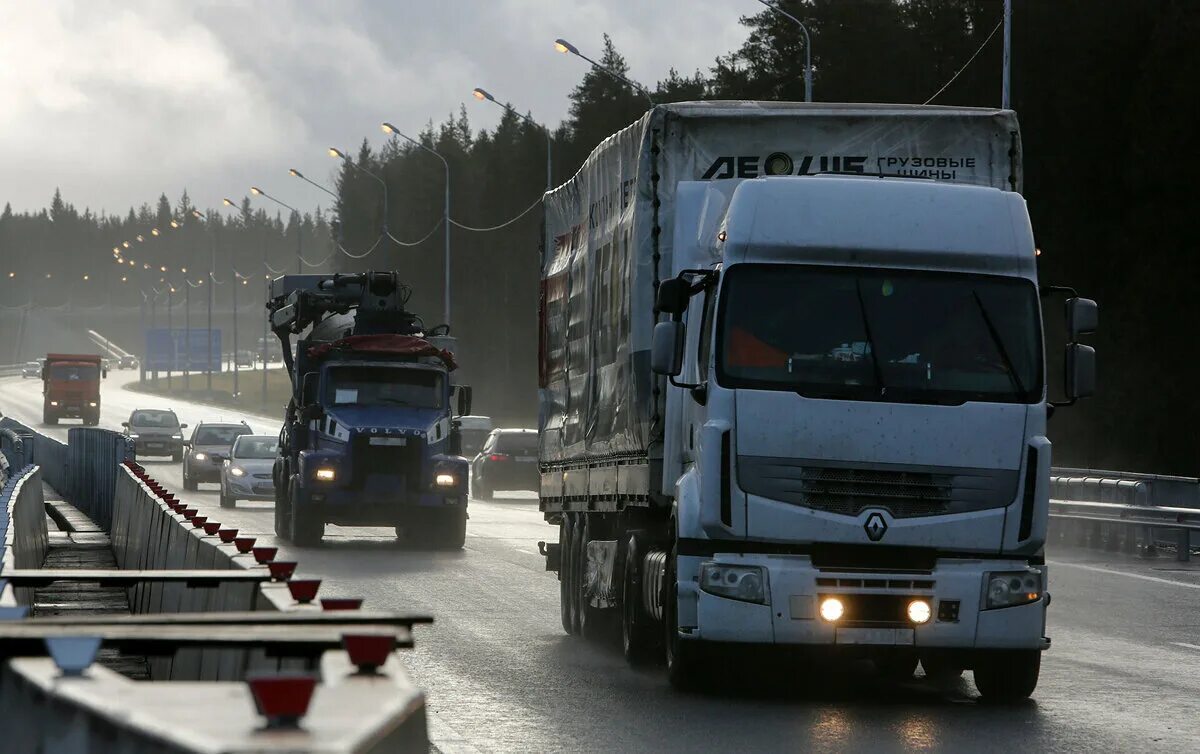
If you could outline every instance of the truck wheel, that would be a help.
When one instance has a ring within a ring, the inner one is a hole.
[[[630,536],[625,549],[624,565],[622,571],[621,619],[623,653],[627,661],[632,665],[643,665],[652,658],[655,644],[651,618],[644,611],[642,597],[642,561],[643,553],[636,536]]]
[[[324,530],[324,522],[314,517],[311,511],[306,511],[305,506],[299,505],[300,489],[298,477],[293,476],[292,482],[289,486],[289,498],[291,541],[298,546],[315,546],[320,544]]]
[[[576,574],[579,633],[589,640],[603,639],[606,634],[605,629],[609,612],[590,604],[588,592],[590,585],[587,552],[587,544],[593,537],[593,525],[589,516],[584,515],[577,532],[579,545],[576,566]]]
[[[678,630],[677,601],[677,570],[676,565],[677,545],[673,544],[672,549],[667,561],[667,568],[663,588],[663,596],[665,635],[664,639],[666,660],[669,682],[677,691],[692,691],[700,689],[704,684],[704,648],[700,640],[689,640],[680,638]]]
[[[467,520],[466,510],[464,506],[446,510],[438,510],[435,522],[434,538],[440,549],[453,550],[461,550],[465,544]]]
[[[276,536],[284,540],[289,540],[291,535],[290,526],[290,503],[289,496],[290,485],[276,485],[274,517],[274,526]]]
[[[573,520],[570,514],[564,513],[560,522],[559,545],[560,558],[559,563],[560,601],[560,609],[562,625],[566,634],[573,634],[572,602],[573,598],[571,575],[573,569],[571,565],[571,543],[573,536]]]
[[[878,673],[886,679],[897,682],[909,681],[913,678],[919,659],[915,652],[902,650],[896,650],[873,658],[873,663]]]
[[[567,556],[570,565],[568,586],[571,627],[570,633],[574,635],[580,635],[580,607],[579,597],[580,593],[579,554],[583,524],[584,524],[582,514],[568,514],[573,516],[571,531],[570,545]]]
[[[974,670],[975,683],[984,701],[996,703],[1012,703],[1026,700],[1035,689],[1039,678],[1041,653],[1037,650],[1009,650],[989,653],[980,657]]]

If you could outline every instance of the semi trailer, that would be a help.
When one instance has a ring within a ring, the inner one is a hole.
[[[1006,700],[1026,698],[1036,686],[1050,600],[1045,556],[1051,448],[1046,425],[1052,410],[1093,392],[1096,352],[1078,340],[1097,327],[1097,305],[1068,289],[1039,285],[1034,237],[1022,194],[1020,131],[1012,111],[941,107],[734,102],[660,105],[598,146],[571,180],[546,195],[540,310],[540,507],[559,539],[541,547],[560,582],[561,622],[568,633],[590,635],[611,619],[620,621],[623,648],[631,663],[662,656],[677,688],[704,683],[733,651],[745,647],[868,657],[890,676],[910,677],[919,661],[943,674],[971,669],[983,696]],[[1064,387],[1049,392],[1043,333],[1044,311],[1066,314]]]

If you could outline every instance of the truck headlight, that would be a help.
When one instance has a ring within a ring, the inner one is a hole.
[[[1043,573],[1035,568],[1029,570],[1002,572],[991,572],[986,574],[986,592],[985,609],[1001,608],[1035,602],[1041,598],[1043,590]]]
[[[445,473],[438,473],[435,478],[435,484],[440,487],[453,487],[456,483],[456,479],[453,474]]]
[[[701,563],[700,587],[704,592],[736,600],[763,604],[767,604],[766,575],[761,567],[722,564],[713,562]]]
[[[204,461],[208,459],[207,453],[201,452],[197,452],[193,454],[194,460],[200,461]]]
[[[922,599],[916,599],[909,602],[907,606],[907,616],[911,622],[918,625],[927,623],[932,616],[932,609],[929,601]]]
[[[245,471],[240,467],[232,466],[229,470],[230,475],[236,477],[241,477],[245,475]]]
[[[820,602],[819,611],[822,619],[831,623],[838,621],[843,617],[845,610],[842,600],[836,597],[827,597]]]
[[[332,468],[318,468],[315,473],[315,479],[322,481],[334,481],[336,477],[336,471]]]

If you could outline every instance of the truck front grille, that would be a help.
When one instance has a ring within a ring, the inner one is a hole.
[[[1006,470],[918,467],[885,464],[869,467],[842,465],[794,459],[753,456],[738,456],[738,483],[745,492],[825,512],[854,517],[869,509],[885,509],[895,518],[912,518],[1006,506],[1014,500],[1019,472]]]
[[[409,438],[405,446],[392,446],[370,445],[368,436],[359,436],[354,439],[352,460],[353,476],[352,484],[357,488],[361,489],[369,476],[375,475],[400,477],[405,488],[410,491],[419,491],[421,484],[421,464],[423,444],[418,438]]]

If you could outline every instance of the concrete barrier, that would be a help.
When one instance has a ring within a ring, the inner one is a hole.
[[[48,533],[40,468],[31,464],[9,478],[0,492],[0,535],[3,543],[0,547],[0,581],[6,570],[17,568],[40,568],[44,562],[48,548]],[[6,595],[0,595],[0,604],[31,605],[33,600],[32,588],[12,588],[5,585],[3,590]]]

